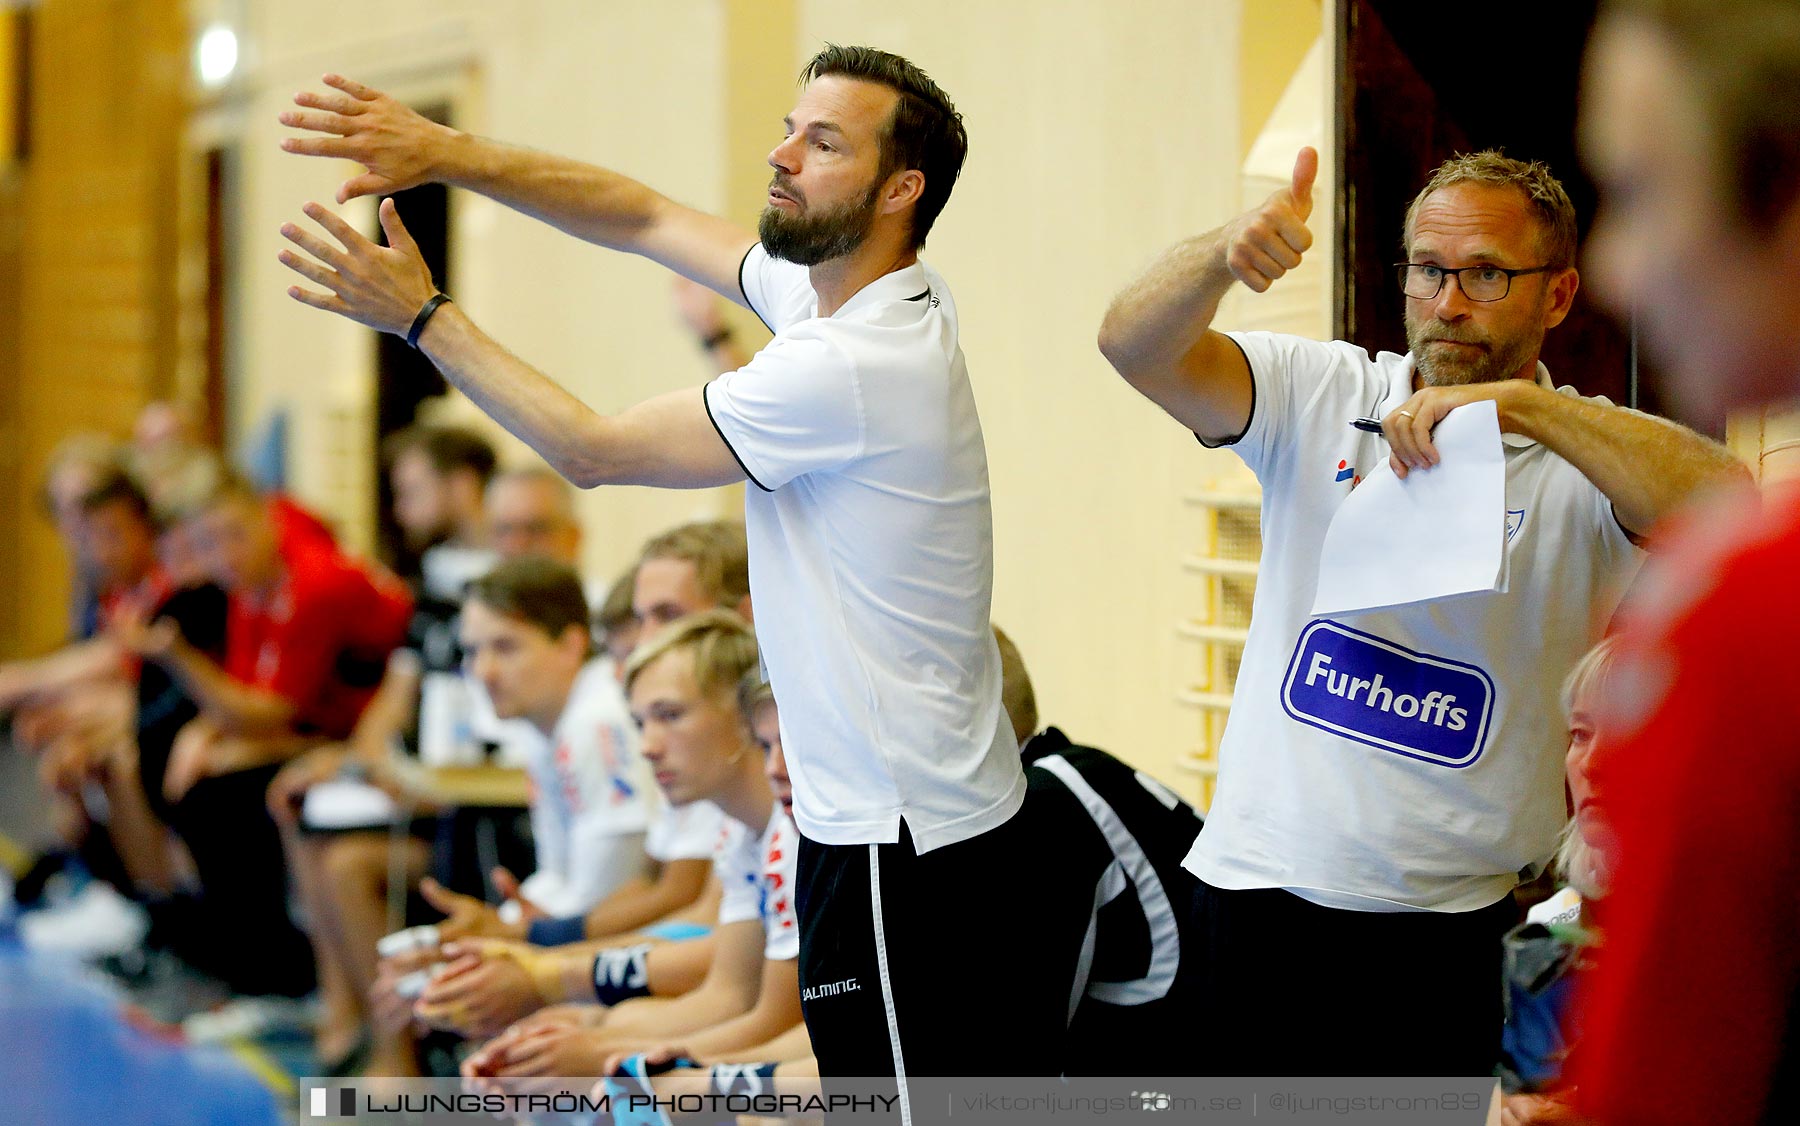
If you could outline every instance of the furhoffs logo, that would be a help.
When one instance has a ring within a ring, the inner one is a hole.
[[[1467,767],[1481,756],[1490,725],[1496,689],[1490,675],[1476,666],[1419,652],[1322,618],[1309,624],[1300,635],[1282,689],[1282,708],[1295,720],[1364,744],[1418,760],[1452,768]]]

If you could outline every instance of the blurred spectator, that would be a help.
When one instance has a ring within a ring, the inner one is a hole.
[[[11,711],[14,745],[39,754],[40,779],[66,799],[62,811],[65,839],[76,845],[90,870],[125,890],[166,891],[173,880],[165,831],[152,817],[139,785],[134,731],[136,666],[106,627],[123,615],[142,615],[159,606],[171,592],[171,582],[157,563],[154,528],[146,498],[120,464],[87,464],[79,475],[88,490],[74,502],[73,526],[91,595],[97,633],[44,658],[0,665],[0,712]]]
[[[461,427],[416,425],[389,435],[382,445],[393,497],[393,515],[402,535],[406,558],[418,558],[420,590],[429,596],[455,601],[463,584],[492,566],[484,504],[484,493],[498,462],[492,446],[479,434]]]
[[[545,465],[508,470],[497,475],[489,482],[486,493],[486,518],[492,546],[501,558],[508,560],[536,556],[574,567],[579,565],[583,531],[575,508],[573,486]]]
[[[51,517],[67,551],[72,569],[70,620],[70,639],[81,640],[90,637],[99,629],[98,610],[89,564],[84,553],[81,500],[108,474],[124,467],[124,451],[115,441],[96,434],[78,434],[63,440],[52,454],[41,481],[41,495],[46,511]]]
[[[640,637],[641,625],[634,612],[632,603],[636,580],[637,567],[636,563],[618,578],[597,605],[592,623],[596,640],[610,662],[616,679],[622,683],[625,666]]]

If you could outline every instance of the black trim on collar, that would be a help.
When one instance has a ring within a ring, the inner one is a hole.
[[[1213,449],[1229,447],[1241,441],[1253,423],[1257,400],[1257,395],[1254,368],[1239,342],[1226,334],[1226,339],[1230,340],[1244,358],[1246,367],[1251,377],[1251,408],[1244,427],[1235,435],[1217,442],[1210,442],[1196,432],[1195,437],[1204,448]]]
[[[930,289],[927,290],[904,300],[910,302],[915,302],[927,299],[930,295]]]
[[[772,334],[776,331],[766,320],[750,299],[743,281],[744,268],[751,253],[762,244],[758,242],[752,244],[745,252],[739,263],[737,274],[738,283],[745,307],[751,310]]]
[[[711,424],[749,481],[764,492],[774,492],[759,481],[749,469],[720,426],[710,407],[710,402],[706,393],[706,388],[712,386],[710,382],[701,388],[703,407]]]

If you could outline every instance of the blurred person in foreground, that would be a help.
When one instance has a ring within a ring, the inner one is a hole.
[[[1782,485],[1754,503],[1717,506],[1672,532],[1670,549],[1623,614],[1620,682],[1594,769],[1617,833],[1619,861],[1607,907],[1605,946],[1580,1005],[1583,1029],[1570,1058],[1575,1106],[1597,1123],[1612,1124],[1790,1122],[1800,1120],[1795,1013],[1800,994],[1800,850],[1800,703],[1787,658],[1800,622],[1800,491]],[[1589,246],[1595,286],[1616,311],[1633,313],[1642,338],[1670,375],[1668,390],[1689,416],[1711,418],[1788,403],[1800,396],[1800,1],[1616,0],[1605,6],[1588,55],[1580,137],[1603,200]]]

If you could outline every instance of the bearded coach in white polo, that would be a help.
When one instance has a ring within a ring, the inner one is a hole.
[[[288,152],[357,160],[368,170],[342,187],[339,201],[434,180],[477,191],[590,242],[647,256],[755,310],[776,336],[745,368],[603,417],[510,353],[440,295],[389,201],[379,211],[392,248],[380,248],[317,203],[303,209],[331,238],[288,223],[282,261],[319,288],[290,288],[298,301],[407,338],[473,401],[578,485],[634,484],[681,488],[750,481],[746,512],[758,633],[778,701],[803,842],[799,892],[806,1019],[824,1075],[951,1074],[970,1067],[996,1074],[1052,1074],[1068,989],[1053,984],[1065,942],[1020,942],[1021,919],[1047,916],[1035,871],[1022,770],[1001,701],[1000,662],[988,623],[992,580],[991,514],[984,444],[958,339],[957,308],[943,279],[916,256],[961,169],[967,142],[961,118],[941,89],[908,61],[878,50],[829,46],[804,68],[805,87],[768,162],[774,171],[758,238],[603,169],[473,137],[430,122],[379,92],[333,74],[329,91],[300,94],[282,121],[314,134],[284,140]],[[981,1004],[969,1004],[959,983],[975,972],[985,979]],[[1021,948],[1057,951],[1055,967],[1020,955]],[[972,1042],[984,1051],[968,1063],[955,1045]],[[953,1045],[937,1033],[952,1022],[963,1034]],[[942,949],[946,924],[958,934],[956,951]]]
[[[1307,252],[1316,152],[1300,153],[1290,185],[1220,229],[1177,245],[1113,302],[1100,345],[1120,374],[1208,445],[1233,448],[1263,484],[1263,558],[1212,809],[1185,866],[1201,880],[1191,928],[1202,990],[1196,1009],[1195,1066],[1226,1074],[1487,1075],[1498,1058],[1501,937],[1517,920],[1510,891],[1549,859],[1565,816],[1561,763],[1567,739],[1556,694],[1565,671],[1598,639],[1642,560],[1634,542],[1699,489],[1746,476],[1729,452],[1680,426],[1557,387],[1537,357],[1545,335],[1567,316],[1577,291],[1575,210],[1546,167],[1484,152],[1446,162],[1408,211],[1396,281],[1406,295],[1407,356],[1271,333],[1221,333],[1210,328],[1221,298],[1234,281],[1265,291]],[[1325,530],[1361,474],[1390,458],[1397,473],[1428,471],[1438,458],[1430,433],[1448,411],[1484,400],[1496,404],[1506,463],[1506,590],[1356,615],[1311,616]],[[1378,435],[1349,425],[1361,415],[1382,419]]]

